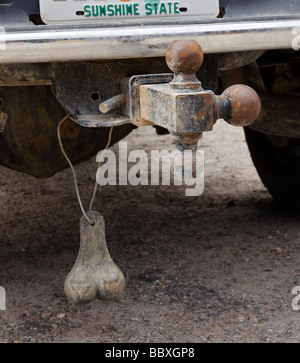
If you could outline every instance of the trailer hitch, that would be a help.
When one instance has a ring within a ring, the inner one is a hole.
[[[123,114],[127,115],[135,126],[144,126],[155,125],[167,129],[175,142],[178,153],[184,154],[186,150],[196,151],[198,142],[204,132],[213,130],[214,125],[218,119],[223,119],[229,124],[235,126],[247,126],[257,119],[261,110],[261,104],[259,96],[252,88],[240,84],[229,87],[220,95],[215,95],[213,91],[203,89],[201,84],[196,75],[202,64],[204,57],[202,49],[196,41],[192,40],[173,41],[166,50],[166,61],[173,74],[139,75],[122,81],[122,94],[104,102],[100,106],[100,110],[104,113],[121,106]]]

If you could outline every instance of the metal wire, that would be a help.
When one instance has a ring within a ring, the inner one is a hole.
[[[93,204],[95,199],[98,187],[97,178],[96,180],[92,197],[89,207],[89,211],[92,211]],[[109,133],[108,141],[106,146],[102,152],[108,149],[111,143],[112,138],[112,134],[114,127],[111,127]],[[101,163],[98,163],[98,168],[100,167]]]
[[[60,121],[57,127],[57,133],[59,145],[61,150],[71,169],[73,175],[76,193],[79,205],[84,216],[91,225],[95,224],[88,216],[84,209],[80,195],[76,173],[72,163],[66,153],[61,139],[61,126],[68,118],[72,119],[70,114],[68,114]],[[89,210],[90,212],[96,196],[97,188],[97,180],[96,180],[92,198],[90,203],[90,207]],[[109,134],[109,139],[107,144],[104,150],[105,150],[110,146],[111,142],[113,127],[111,127]]]

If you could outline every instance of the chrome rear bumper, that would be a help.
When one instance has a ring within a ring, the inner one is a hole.
[[[167,46],[173,39],[195,39],[201,44],[205,53],[219,53],[241,51],[278,49],[292,49],[292,44],[297,41],[296,37],[300,32],[300,19],[294,20],[278,20],[238,22],[227,22],[199,24],[179,25],[150,26],[107,28],[91,28],[53,27],[43,26],[26,28],[4,29],[0,32],[0,63],[23,63],[65,61],[120,59],[152,57],[160,57],[164,55]]]

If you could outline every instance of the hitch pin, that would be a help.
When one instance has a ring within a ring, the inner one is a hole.
[[[101,112],[102,113],[107,113],[123,105],[127,102],[127,97],[125,94],[121,94],[111,98],[100,104],[99,109]]]

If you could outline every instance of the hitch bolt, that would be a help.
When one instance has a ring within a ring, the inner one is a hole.
[[[127,98],[125,94],[121,94],[111,98],[100,104],[99,109],[102,113],[107,113],[125,104],[127,100]]]

